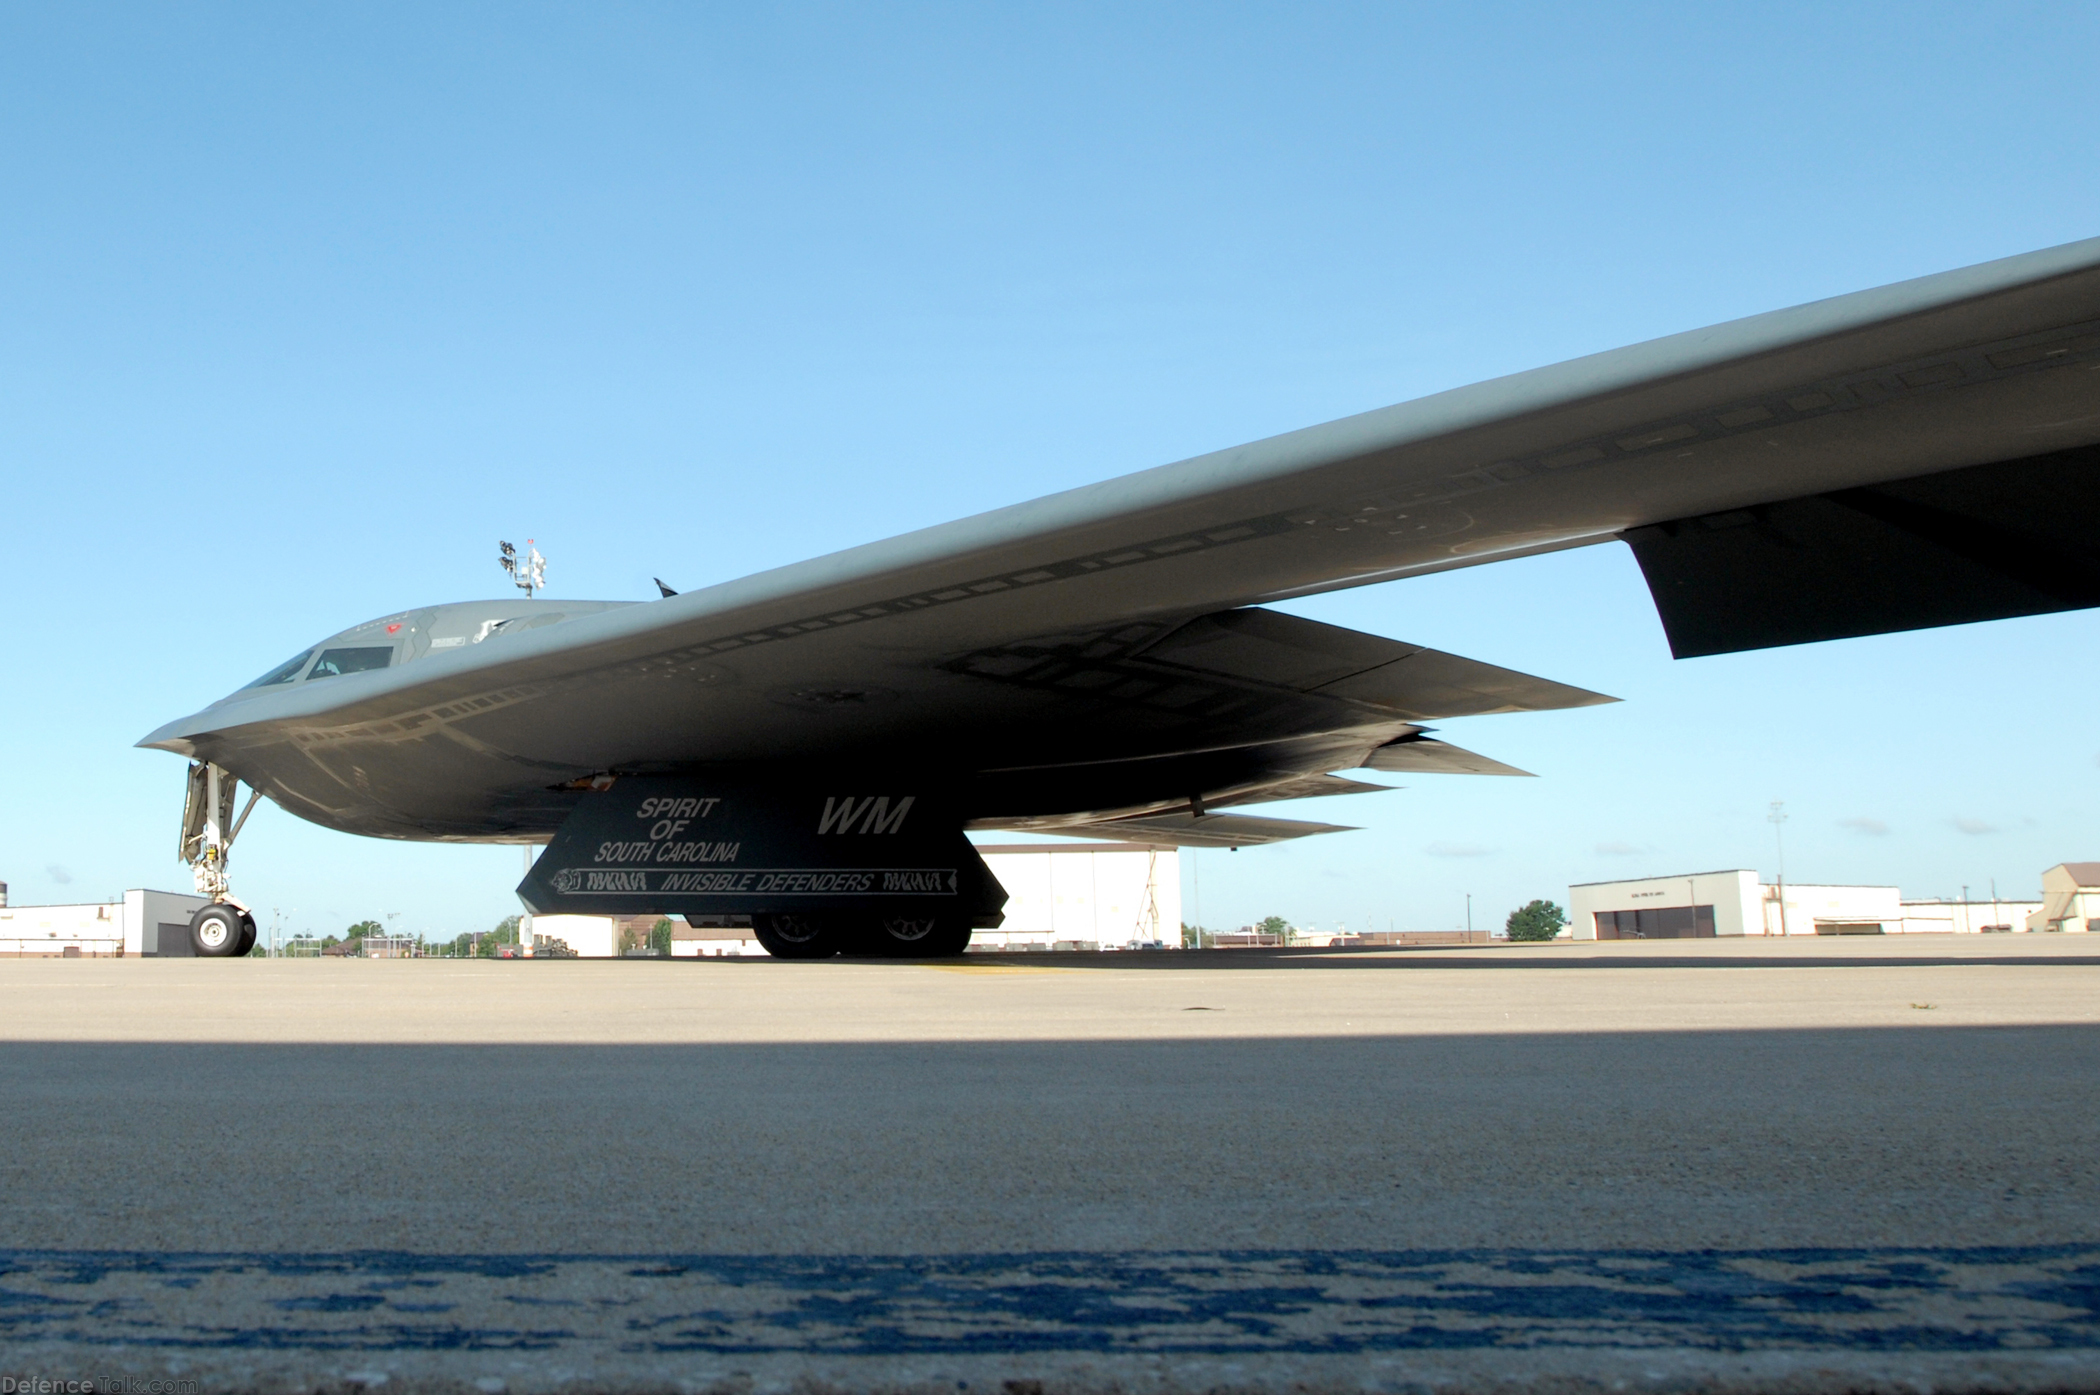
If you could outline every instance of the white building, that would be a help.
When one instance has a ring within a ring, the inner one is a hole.
[[[1766,934],[1829,935],[1902,933],[1906,918],[1899,888],[1891,886],[1848,886],[1807,884],[1760,887]]]
[[[767,953],[754,936],[746,917],[726,917],[701,917],[701,925],[691,925],[681,919],[674,922],[671,939],[672,957],[762,957]]]
[[[617,918],[609,916],[565,915],[530,915],[521,919],[521,936],[535,946],[547,940],[558,939],[568,946],[579,958],[615,958],[619,952],[617,944],[618,926]]]
[[[977,850],[1009,896],[1000,929],[976,931],[971,944],[973,950],[1076,948],[1122,949],[1135,945],[1179,946],[1181,918],[1180,882],[1177,849],[1121,843],[980,845]]]
[[[2100,930],[2100,862],[2061,863],[2043,873],[2043,902],[2024,918],[2025,929],[2038,932],[2088,932]]]
[[[1764,885],[1754,870],[1731,870],[1577,885],[1569,888],[1569,938],[1587,940],[1922,933],[1979,933],[2012,929],[2042,904],[2034,901],[1903,901],[1898,887],[1803,884]],[[2093,915],[2100,918],[2100,884],[2093,887]],[[2085,867],[2100,875],[2100,864],[2069,864]]]
[[[1755,871],[1733,870],[1570,886],[1569,893],[1569,928],[1562,933],[1579,940],[1702,938],[1763,933],[1763,904]]]
[[[0,902],[0,957],[48,957],[191,956],[189,922],[194,912],[207,904],[206,898],[188,894],[137,889],[125,892],[122,901],[68,905],[8,906]]]
[[[1903,903],[1904,931],[1908,933],[2005,933],[2028,930],[2027,918],[2043,906],[2041,901],[1993,899],[1984,901],[1936,900],[1908,901]]]

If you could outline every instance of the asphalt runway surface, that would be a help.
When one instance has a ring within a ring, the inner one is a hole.
[[[1382,952],[975,956],[956,963],[32,960],[0,962],[5,1148],[0,1151],[0,1375],[170,1395],[196,1389],[920,1391],[1561,1389],[2100,1390],[2100,938],[2018,936],[1540,946]]]

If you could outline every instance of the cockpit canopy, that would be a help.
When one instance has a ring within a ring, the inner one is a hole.
[[[468,647],[493,639],[624,606],[631,602],[505,600],[448,604],[384,617],[335,635],[285,661],[239,690],[246,692],[403,665],[434,651]]]

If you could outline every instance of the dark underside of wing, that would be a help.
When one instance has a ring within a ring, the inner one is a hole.
[[[2100,446],[2085,446],[1886,483],[1842,490],[1638,528],[1625,533],[1647,578],[1674,653],[1681,658],[2100,606]]]
[[[1104,837],[1141,844],[1171,844],[1176,846],[1233,848],[1280,842],[1317,834],[1354,831],[1351,826],[1270,817],[1229,814],[1183,813],[1147,815],[1095,822],[1070,830],[1091,837]]]
[[[1525,772],[1426,737],[1422,721],[1453,717],[1577,707],[1612,701],[1603,695],[1450,654],[1267,610],[1244,609],[1203,616],[1131,647],[1110,635],[1052,636],[957,660],[954,670],[1055,701],[1044,709],[1046,727],[1070,727],[1081,735],[1067,760],[982,772],[976,780],[979,826],[1233,847],[1340,830],[1334,825],[1214,812],[1227,807],[1377,791],[1389,788],[1321,773],[1347,767],[1425,773],[1521,775]],[[1111,761],[1094,756],[1115,731],[1151,730],[1150,753]]]

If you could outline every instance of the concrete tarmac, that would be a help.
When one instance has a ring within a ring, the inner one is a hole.
[[[203,1389],[922,1389],[1873,1388],[2100,1389],[2100,939],[1999,936],[1538,946],[1395,952],[977,956],[948,964],[742,961],[15,961],[0,963],[0,1038],[9,1146],[0,1155],[0,1372],[59,1380],[200,1380]]]

